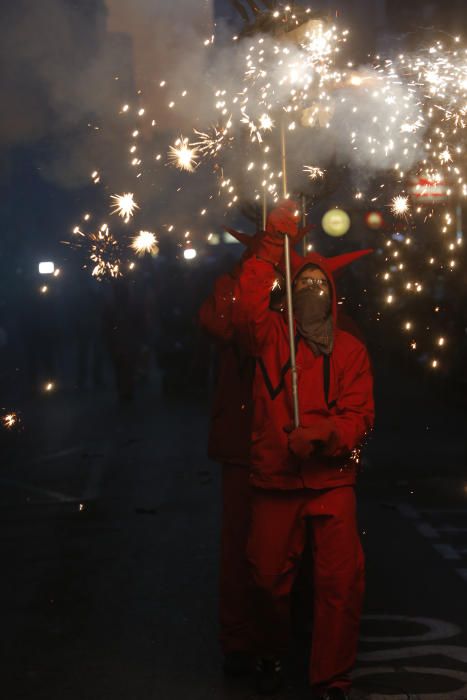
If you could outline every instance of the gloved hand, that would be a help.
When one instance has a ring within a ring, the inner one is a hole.
[[[266,229],[268,233],[273,235],[282,234],[287,234],[293,239],[297,237],[299,232],[298,226],[300,219],[297,203],[292,200],[283,200],[277,207],[270,212],[268,216]]]
[[[284,245],[284,234],[288,234],[293,241],[298,238],[298,227],[299,217],[297,213],[297,204],[291,200],[284,200],[280,205],[271,211],[268,217],[265,235],[259,241],[255,252],[258,257],[269,262],[274,265],[278,265],[283,257]]]
[[[322,418],[317,420],[312,426],[307,427],[299,426],[297,429],[292,426],[288,426],[284,429],[288,434],[288,442],[290,451],[302,460],[306,459],[320,447],[325,448],[331,440],[333,433],[333,427],[329,420]]]

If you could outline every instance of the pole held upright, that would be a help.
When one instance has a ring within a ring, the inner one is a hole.
[[[298,376],[296,362],[296,354],[295,333],[292,296],[291,262],[290,249],[290,239],[288,235],[285,235],[284,247],[287,308],[289,338],[293,404],[294,424],[296,428],[300,425],[299,403],[298,390]],[[285,200],[288,194],[287,181],[286,145],[285,130],[285,121],[283,117],[281,125],[281,145],[282,167],[283,195]]]

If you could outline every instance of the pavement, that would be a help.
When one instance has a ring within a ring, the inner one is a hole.
[[[25,431],[5,446],[0,467],[0,554],[4,573],[0,581],[1,604],[0,655],[2,662],[2,695],[5,699],[64,700],[244,700],[255,697],[247,680],[226,683],[221,672],[222,659],[217,644],[217,572],[220,514],[220,469],[205,457],[208,411],[206,402],[192,399],[162,401],[157,388],[147,387],[134,407],[118,407],[111,392],[51,396],[34,401],[24,412]],[[446,457],[446,433],[436,433],[431,442],[422,441],[423,420],[412,439],[419,446],[405,456],[403,438],[394,421],[398,401],[367,453],[359,487],[360,527],[367,559],[367,594],[355,682],[357,695],[375,700],[467,700],[467,478],[465,474],[465,437],[449,420],[450,434],[460,436]],[[287,684],[278,700],[309,699],[303,661],[291,654]]]

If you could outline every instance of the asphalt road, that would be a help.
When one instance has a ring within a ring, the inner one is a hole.
[[[110,394],[54,397],[31,406],[27,416],[34,428],[4,448],[0,474],[1,627],[2,697],[46,700],[237,700],[255,697],[247,680],[227,684],[221,675],[221,658],[217,645],[217,573],[220,481],[218,468],[205,457],[207,410],[203,403],[183,401],[164,403],[149,391],[133,409],[120,409]],[[448,460],[427,476],[402,450],[392,470],[389,440],[400,441],[401,435],[385,433],[368,453],[360,484],[360,523],[367,559],[367,596],[355,686],[373,700],[417,698],[423,700],[467,700],[467,476],[462,478],[462,445],[456,453],[456,470]],[[308,698],[304,669],[298,652],[291,653],[287,686],[280,698],[286,700]]]

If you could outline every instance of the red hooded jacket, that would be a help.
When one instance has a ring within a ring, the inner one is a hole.
[[[293,259],[293,278],[297,276],[304,266],[310,263],[320,266],[331,284],[333,303],[332,311],[335,324],[334,348],[329,359],[322,356],[316,357],[303,339],[298,336],[296,355],[301,426],[308,427],[324,420],[332,429],[332,436],[324,450],[314,452],[308,459],[302,461],[290,452],[285,428],[293,422],[293,415],[288,328],[286,316],[269,311],[269,294],[274,278],[273,262],[279,262],[283,251],[276,241],[266,235],[259,253],[261,258],[255,256],[245,262],[239,278],[238,293],[234,308],[234,323],[238,317],[243,325],[247,322],[249,350],[256,356],[257,364],[253,392],[254,409],[251,454],[251,482],[254,486],[270,489],[296,489],[307,488],[320,489],[355,484],[358,461],[358,448],[374,424],[373,384],[368,353],[362,342],[349,333],[337,327],[337,307],[333,272],[364,253],[351,254],[328,259],[315,254]]]
[[[240,343],[236,342],[235,331],[232,321],[232,308],[236,298],[238,282],[234,275],[225,274],[217,279],[213,293],[202,305],[199,315],[201,325],[219,344],[217,379],[212,410],[208,449],[208,456],[217,462],[249,466],[252,422],[252,388],[256,363],[252,357],[242,352]]]

